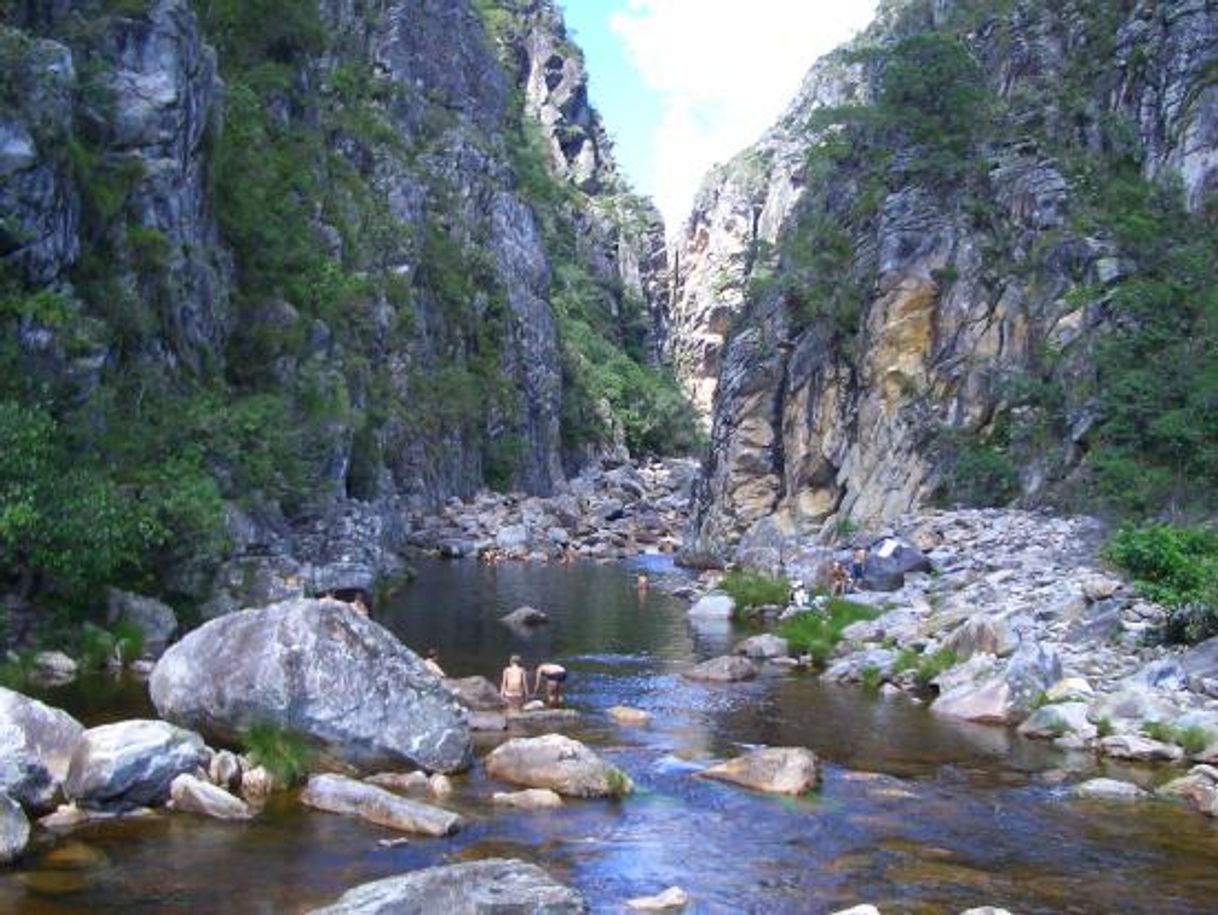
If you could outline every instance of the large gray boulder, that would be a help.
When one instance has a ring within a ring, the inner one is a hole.
[[[473,755],[467,714],[414,653],[378,624],[341,602],[294,599],[262,609],[243,610],[211,621],[180,640],[160,659],[150,681],[151,698],[161,716],[221,741],[234,741],[253,724],[271,724],[305,734],[320,747],[323,759],[367,770],[417,767],[446,772],[466,769]]]
[[[697,618],[716,619],[730,619],[735,613],[735,600],[727,594],[722,592],[712,592],[702,597],[691,606],[687,612],[689,616]]]
[[[454,834],[461,826],[460,816],[447,810],[406,798],[380,787],[336,774],[324,774],[311,777],[301,796],[301,801],[306,805],[323,811],[359,817],[373,823],[402,831],[438,837]]]
[[[581,915],[588,912],[588,905],[579,893],[556,882],[538,866],[517,859],[493,859],[429,868],[364,884],[347,891],[334,905],[313,911],[312,915],[429,915],[442,912],[446,915],[486,915],[493,912],[509,912],[513,915]]]
[[[803,794],[815,786],[820,777],[817,759],[812,751],[798,747],[776,747],[757,750],[720,764],[708,768],[699,773],[700,777],[723,781],[760,791],[793,795]]]
[[[786,658],[789,654],[789,644],[787,639],[769,633],[765,633],[746,638],[735,647],[735,653],[756,660],[765,660],[775,658]]]
[[[35,812],[53,809],[56,794],[67,773],[72,753],[85,728],[67,713],[11,690],[0,687],[0,791]]]
[[[539,737],[511,739],[494,750],[486,757],[486,771],[491,777],[529,788],[548,788],[562,795],[577,797],[611,797],[630,793],[634,789],[631,780],[620,770],[606,762],[579,741],[557,734],[550,734]]]
[[[7,795],[0,793],[0,865],[10,863],[24,850],[28,842],[30,830],[29,823],[21,806]]]
[[[172,608],[156,599],[112,588],[107,592],[107,622],[112,626],[123,623],[138,627],[144,637],[143,656],[153,659],[159,658],[164,652],[178,627],[178,620]]]
[[[163,721],[131,720],[88,729],[81,737],[73,753],[63,787],[66,795],[83,807],[123,810],[141,806],[162,804],[169,799],[172,781],[180,774],[194,771],[207,763],[208,753],[201,736]]]

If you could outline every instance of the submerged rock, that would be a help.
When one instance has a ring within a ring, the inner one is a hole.
[[[1160,788],[1157,793],[1161,796],[1185,799],[1198,811],[1208,816],[1218,816],[1218,769],[1208,765],[1199,765],[1193,767],[1186,775],[1173,780]]]
[[[685,672],[684,676],[690,679],[714,682],[735,682],[752,679],[758,675],[757,666],[746,658],[738,656],[721,656],[704,662]]]
[[[700,777],[728,782],[759,791],[795,795],[802,794],[815,787],[820,777],[817,758],[812,751],[797,747],[776,747],[760,749],[704,770],[698,773]]]
[[[1082,798],[1111,799],[1138,799],[1149,797],[1148,793],[1136,785],[1130,783],[1107,778],[1095,778],[1076,786],[1073,792],[1075,796]]]
[[[207,762],[207,750],[198,734],[161,721],[132,720],[102,726],[85,731],[74,750],[63,787],[66,795],[81,806],[123,810],[141,806],[162,804],[170,797],[170,785],[178,775],[197,770]]]
[[[550,618],[545,612],[529,606],[523,606],[500,618],[501,622],[511,627],[529,627],[547,624]]]
[[[334,813],[357,816],[370,822],[407,832],[439,837],[453,834],[461,827],[461,816],[446,810],[405,798],[379,787],[336,774],[325,774],[311,777],[301,796],[302,803],[313,808]]]
[[[549,734],[540,737],[511,739],[494,750],[486,757],[486,772],[493,778],[528,787],[550,789],[562,795],[577,797],[614,797],[631,793],[634,784],[622,771],[607,763],[579,741],[557,734]]]
[[[85,730],[81,724],[65,712],[0,686],[0,792],[36,812],[51,809],[60,786],[67,774],[73,750]]]
[[[579,893],[556,882],[538,866],[517,859],[493,859],[429,868],[364,884],[344,893],[334,905],[313,911],[312,915],[399,915],[403,913],[444,913],[448,915],[484,915],[491,912],[510,912],[514,915],[582,915],[588,911],[587,903]]]
[[[650,724],[652,715],[644,710],[623,706],[614,706],[607,710],[608,717],[619,724],[630,726],[644,727]]]
[[[324,757],[362,769],[411,765],[438,771],[455,771],[467,767],[473,755],[466,713],[417,656],[383,627],[338,601],[296,599],[258,610],[244,610],[211,621],[180,640],[160,660],[150,682],[151,697],[161,715],[215,739],[233,741],[252,725],[269,723],[301,733],[320,746]]]
[[[631,899],[625,904],[631,909],[637,911],[665,911],[683,908],[690,902],[689,894],[679,887],[673,886],[656,895]]]
[[[786,658],[789,654],[789,644],[787,639],[768,633],[748,637],[735,647],[735,653],[756,660],[765,660],[777,658]]]
[[[561,796],[553,790],[542,788],[531,788],[513,792],[497,792],[492,795],[492,803],[498,806],[504,806],[528,810],[551,809],[563,806],[563,802]]]

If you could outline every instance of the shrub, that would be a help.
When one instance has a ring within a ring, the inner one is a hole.
[[[1133,576],[1138,593],[1169,608],[1169,619],[1165,635],[1169,641],[1194,643],[1218,632],[1218,532],[1206,528],[1178,526],[1169,524],[1153,524],[1140,527],[1122,526],[1105,547],[1104,557]]]
[[[928,686],[935,677],[952,667],[959,661],[954,649],[944,647],[929,655],[924,655],[917,665],[916,674],[919,684],[924,687]]]
[[[725,575],[719,584],[719,588],[732,597],[739,608],[744,609],[768,605],[785,606],[789,598],[790,590],[788,582],[784,579],[753,570],[733,570]]]
[[[252,726],[241,734],[242,745],[254,763],[264,767],[280,785],[290,786],[303,779],[311,769],[316,759],[316,749],[306,736],[278,725],[263,723]]]
[[[793,653],[808,653],[819,667],[824,665],[841,639],[843,630],[855,622],[873,619],[879,615],[879,611],[871,607],[838,598],[831,598],[824,613],[812,612],[802,614],[782,624],[777,632],[787,640]]]
[[[882,670],[878,667],[874,665],[868,665],[861,671],[861,682],[864,689],[868,692],[877,692],[884,678]]]

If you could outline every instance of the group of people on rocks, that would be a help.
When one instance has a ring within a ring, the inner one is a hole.
[[[830,593],[834,596],[841,596],[859,589],[866,572],[866,566],[868,558],[868,550],[864,548],[857,548],[854,552],[849,566],[839,560],[834,560],[831,566],[829,575]]]
[[[520,709],[531,695],[540,696],[543,680],[545,685],[545,697],[547,706],[554,707],[561,704],[563,691],[567,677],[567,670],[561,665],[554,662],[544,662],[536,668],[533,689],[529,691],[528,672],[523,666],[520,655],[512,654],[501,675],[500,694],[511,708]]]

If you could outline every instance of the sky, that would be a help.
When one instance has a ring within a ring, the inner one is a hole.
[[[663,214],[670,234],[676,233],[690,212],[696,191],[708,169],[755,142],[789,105],[811,63],[864,28],[873,18],[876,0],[559,0],[570,32],[586,56],[591,99],[615,142],[616,159],[635,189],[653,198]]]

